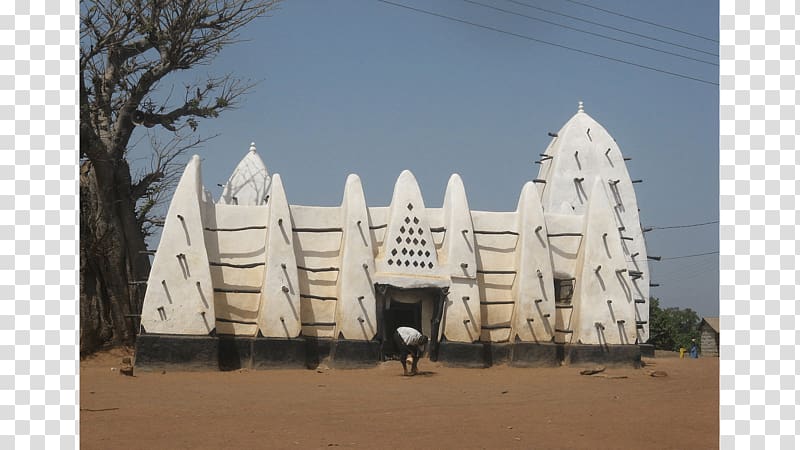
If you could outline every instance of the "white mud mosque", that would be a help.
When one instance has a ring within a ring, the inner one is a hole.
[[[270,175],[253,145],[232,173],[219,199],[215,200],[202,184],[199,156],[190,159],[171,202],[147,285],[137,344],[137,367],[231,368],[314,367],[321,361],[340,367],[378,363],[387,356],[391,334],[398,325],[414,326],[430,337],[429,357],[449,364],[484,367],[502,362],[520,366],[550,366],[565,363],[591,362],[639,364],[641,344],[648,340],[649,277],[647,253],[634,190],[623,153],[609,133],[583,110],[582,102],[577,112],[556,134],[539,158],[539,176],[523,185],[515,212],[471,211],[460,176],[451,175],[441,207],[426,207],[413,173],[404,170],[397,179],[389,206],[368,207],[359,177],[351,174],[346,179],[341,207],[289,205],[280,175]]]

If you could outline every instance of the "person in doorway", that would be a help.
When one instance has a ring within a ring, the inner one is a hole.
[[[393,336],[393,339],[401,358],[400,360],[403,366],[404,376],[413,375],[417,374],[417,367],[419,359],[423,355],[428,338],[417,330],[410,327],[398,327]],[[411,357],[411,370],[409,374],[407,365],[409,356]]]
[[[690,358],[694,359],[698,358],[699,349],[695,339],[693,338],[689,352],[690,354]]]

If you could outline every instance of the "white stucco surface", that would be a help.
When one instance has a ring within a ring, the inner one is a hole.
[[[481,340],[496,342],[509,340],[511,335],[511,322],[514,306],[502,302],[514,301],[513,288],[516,277],[516,249],[519,242],[517,212],[494,212],[472,211],[472,215],[477,252],[476,256],[478,288],[480,299],[481,325]]]
[[[299,336],[301,329],[298,275],[293,243],[292,220],[280,175],[276,174],[272,180],[272,192],[269,204],[269,217],[267,227],[267,254],[264,280],[261,292],[261,305],[258,320],[259,331],[266,337],[278,337],[293,338]]]
[[[451,277],[462,278],[476,278],[476,252],[472,220],[465,190],[461,178],[454,173],[449,180],[445,193],[443,211],[446,232],[443,239],[442,262]]]
[[[443,332],[448,340],[458,342],[473,342],[479,339],[481,332],[481,323],[480,296],[476,275],[477,265],[477,251],[471,214],[464,186],[460,177],[454,173],[447,184],[442,211],[431,213],[434,222],[438,214],[444,223],[445,233],[438,233],[442,244],[438,247],[444,264],[451,279],[450,289],[445,305]]]
[[[195,154],[190,160],[179,182],[166,216],[161,244],[151,267],[141,318],[141,325],[148,333],[182,334],[208,334],[215,328],[215,314],[213,288],[205,244],[200,202],[202,185],[200,159]]]
[[[368,207],[368,213],[370,220],[371,233],[374,256],[377,256],[378,250],[382,247],[386,232],[389,209],[388,207]]]
[[[443,322],[443,332],[449,341],[460,342],[473,342],[479,340],[481,335],[482,315],[480,303],[480,296],[477,279],[463,278],[452,278],[450,287],[445,306]]]
[[[519,236],[515,255],[516,259],[515,266],[517,270],[512,296],[516,301],[511,323],[512,327],[512,338],[517,337],[523,341],[550,341],[553,337],[553,322],[555,311],[553,273],[547,234],[547,226],[536,188],[531,181],[524,185],[518,204],[517,215],[518,224],[516,228]]]
[[[270,191],[271,180],[266,167],[259,155],[256,152],[255,144],[251,144],[250,149],[234,170],[228,181],[224,186],[219,202],[221,204],[248,205],[263,205],[268,203]]]
[[[582,241],[582,235],[584,227],[584,215],[578,215],[561,214],[551,213],[545,213],[545,219],[547,223],[547,229],[552,230],[552,234],[557,234],[561,235],[548,238],[554,275],[554,277],[563,279],[570,278],[575,276],[576,264],[578,252]]]
[[[360,179],[357,175],[349,175],[346,182],[342,208],[342,222],[343,234],[342,253],[339,283],[337,287],[338,299],[336,306],[336,337],[340,334],[347,339],[356,339],[371,340],[377,332],[375,287],[372,280],[375,269],[373,242],[370,236],[370,221],[365,198]]]
[[[609,198],[609,207],[603,206],[602,214],[610,214],[614,220],[627,268],[642,273],[639,278],[631,279],[633,295],[642,302],[632,304],[633,311],[644,324],[637,330],[639,342],[645,342],[649,337],[649,275],[646,247],[639,217],[639,209],[631,178],[628,172],[623,155],[617,143],[605,128],[581,109],[560,129],[545,151],[537,178],[546,182],[539,184],[544,212],[553,233],[572,233],[578,223],[583,226],[590,196],[595,187],[602,189]],[[554,269],[559,277],[576,276],[582,264],[571,261],[583,238],[571,237],[551,238]],[[571,224],[560,216],[573,216],[577,218]]]
[[[583,244],[578,259],[580,270],[576,283],[575,296],[579,301],[574,302],[571,342],[589,344],[635,344],[636,326],[630,284],[625,257],[613,217],[607,213],[610,203],[602,186],[602,180],[597,178],[587,212],[587,218]]]
[[[417,181],[410,171],[404,170],[398,178],[390,205],[385,238],[376,259],[375,282],[389,284],[402,288],[445,287],[450,283],[438,261],[438,256],[427,217],[425,206]]]

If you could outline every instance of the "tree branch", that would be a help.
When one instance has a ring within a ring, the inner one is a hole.
[[[142,177],[138,182],[134,183],[131,187],[131,195],[134,200],[138,200],[146,195],[148,190],[153,184],[158,182],[165,177],[165,173],[159,170],[154,172],[149,173]]]

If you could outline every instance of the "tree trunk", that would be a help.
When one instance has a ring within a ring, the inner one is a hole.
[[[101,348],[112,345],[133,345],[139,326],[139,321],[144,295],[145,285],[132,283],[146,280],[150,269],[149,257],[141,251],[146,250],[144,238],[135,215],[135,200],[131,196],[131,183],[129,166],[125,160],[106,160],[100,161],[86,161],[81,164],[80,179],[80,330],[80,346],[82,355],[89,354]]]

